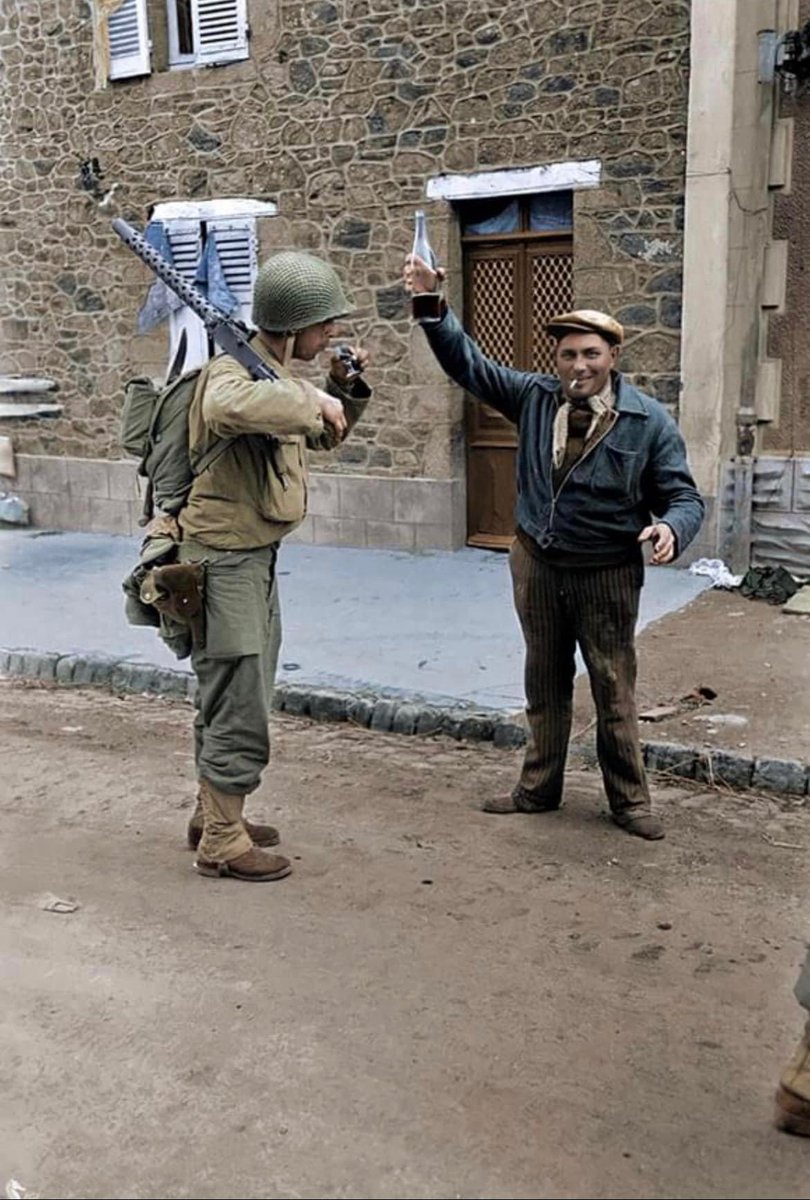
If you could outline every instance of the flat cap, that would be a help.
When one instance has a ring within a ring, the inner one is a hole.
[[[619,322],[607,314],[594,310],[578,310],[554,316],[546,325],[546,332],[553,337],[559,338],[570,332],[598,333],[613,344],[621,345],[624,339],[624,328]]]

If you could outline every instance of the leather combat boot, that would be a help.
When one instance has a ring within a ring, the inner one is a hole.
[[[776,1123],[778,1127],[788,1132],[810,1138],[810,1021],[802,1039],[789,1063],[782,1073],[776,1095]]]
[[[220,792],[207,780],[201,779],[199,795],[203,814],[203,829],[199,843],[195,867],[200,874],[210,877],[229,877],[245,881],[270,881],[280,879],[290,874],[292,869],[289,860],[279,855],[271,855],[252,844],[243,820],[244,795]]]
[[[279,831],[273,826],[261,824],[255,824],[247,819],[243,819],[244,826],[253,843],[260,847],[270,847],[278,844],[280,840]],[[202,837],[203,827],[203,811],[200,797],[198,794],[196,808],[187,826],[187,842],[189,849],[196,850]]]
[[[280,855],[272,855],[254,846],[249,850],[235,858],[224,861],[212,861],[204,860],[198,855],[195,866],[199,874],[211,877],[228,877],[247,882],[274,881],[285,877],[291,873],[292,867],[288,859]]]

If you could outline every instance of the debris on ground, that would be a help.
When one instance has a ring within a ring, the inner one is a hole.
[[[74,901],[60,898],[52,893],[45,893],[40,900],[40,908],[45,911],[63,914],[73,913],[79,909],[80,905]]]
[[[8,1180],[5,1189],[5,1195],[8,1200],[38,1200],[38,1194],[25,1188],[18,1180],[12,1178]]]
[[[730,590],[740,586],[743,576],[733,574],[723,561],[719,559],[700,558],[691,564],[689,569],[691,574],[707,576],[711,579],[714,587]]]
[[[657,722],[678,714],[680,710],[679,706],[675,704],[661,704],[649,708],[644,711],[639,713],[639,720],[650,722]]]
[[[708,686],[702,685],[692,690],[681,698],[680,703],[683,708],[695,708],[702,707],[714,701],[718,695],[717,691]]]
[[[786,613],[805,614],[810,615],[810,584],[805,584],[783,605],[782,611]]]
[[[713,712],[704,714],[696,714],[692,719],[699,722],[705,722],[711,725],[723,725],[740,728],[749,724],[749,718],[742,714],[732,712],[728,713]]]
[[[6,492],[0,492],[0,523],[25,526],[29,525],[29,506],[23,499],[15,494]]]
[[[639,720],[649,722],[658,722],[663,721],[672,716],[676,716],[683,712],[702,707],[713,702],[717,697],[717,693],[713,688],[705,686],[698,686],[675,702],[663,702],[639,712]]]
[[[739,589],[742,595],[752,599],[763,599],[774,605],[784,605],[799,589],[799,583],[784,567],[751,567],[744,576]]]

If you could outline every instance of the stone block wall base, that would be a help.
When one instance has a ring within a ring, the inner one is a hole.
[[[309,515],[301,527],[291,536],[291,540],[310,544],[395,549],[410,551],[459,549],[466,540],[465,484],[463,479],[397,478],[315,472],[310,476]],[[16,456],[16,477],[0,476],[0,491],[12,491],[28,504],[32,527],[133,536],[139,534],[145,482],[137,476],[135,460],[84,459],[20,454]]]

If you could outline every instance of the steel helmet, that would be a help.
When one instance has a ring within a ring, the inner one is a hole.
[[[348,313],[352,307],[344,292],[336,271],[326,262],[305,252],[285,251],[272,256],[263,263],[258,272],[253,293],[252,320],[258,327],[272,333],[293,333],[315,324],[335,319]]]

